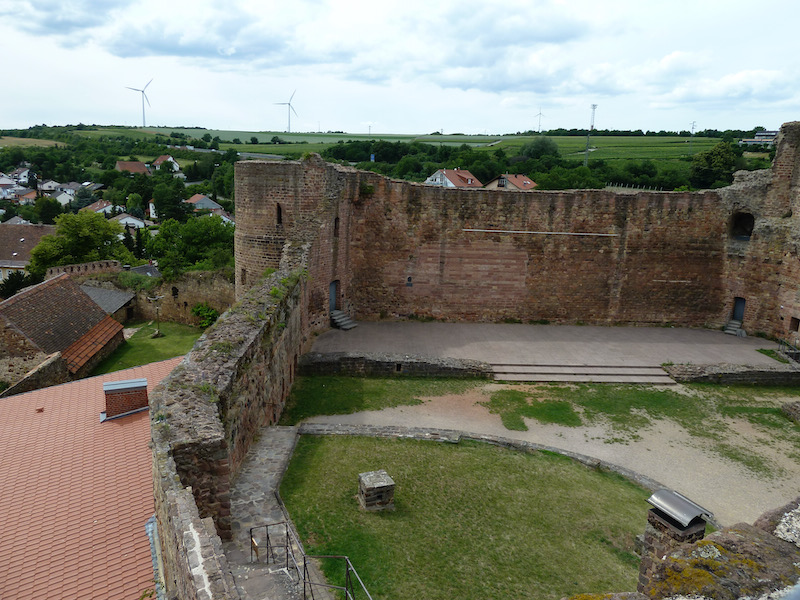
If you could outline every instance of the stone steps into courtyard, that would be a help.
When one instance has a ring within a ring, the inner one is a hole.
[[[592,365],[545,365],[523,364],[492,364],[493,378],[497,381],[586,383],[611,383],[669,385],[677,384],[660,366]]]

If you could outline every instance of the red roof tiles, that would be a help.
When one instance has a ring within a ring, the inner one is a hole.
[[[63,352],[85,336],[107,316],[103,310],[64,273],[44,282],[26,289],[0,303],[0,319],[6,320],[46,353]]]
[[[103,382],[147,377],[150,392],[182,359],[178,358],[0,399],[0,530],[4,534],[0,549],[0,588],[3,600],[28,600],[32,598],[95,598],[127,600],[138,598],[142,591],[154,585],[149,541],[143,527],[154,511],[152,486],[149,417],[147,411],[100,423],[100,414],[105,408]]]
[[[106,316],[103,320],[96,325],[88,332],[62,352],[62,357],[65,361],[70,372],[74,374],[119,333],[123,330],[123,326],[110,316]]]

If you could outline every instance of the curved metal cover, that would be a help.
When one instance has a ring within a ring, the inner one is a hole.
[[[680,523],[685,527],[689,525],[693,520],[699,517],[703,517],[707,520],[712,520],[714,516],[712,512],[693,502],[679,493],[672,490],[663,489],[654,493],[647,501],[649,503]]]

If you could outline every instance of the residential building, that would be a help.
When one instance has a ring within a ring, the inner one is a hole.
[[[31,252],[45,234],[55,234],[55,225],[42,225],[23,223],[17,225],[16,220],[25,221],[21,218],[15,217],[5,222],[0,224],[0,281],[4,280],[12,273],[16,271],[24,272],[30,260]]]
[[[425,184],[451,188],[480,188],[484,185],[472,174],[467,169],[440,169],[426,179]]]
[[[0,330],[4,332],[0,339],[14,339],[8,350],[9,356],[43,352],[49,355],[60,351],[71,378],[75,379],[87,376],[97,364],[123,342],[122,325],[109,316],[66,274],[61,274],[37,285],[29,287],[0,303]]]
[[[152,163],[153,168],[160,169],[163,163],[169,163],[171,166],[173,172],[176,172],[180,170],[180,167],[176,160],[170,155],[162,155],[155,159]]]
[[[538,185],[527,176],[522,174],[503,174],[491,180],[485,185],[485,189],[498,189],[508,191],[531,191]]]
[[[114,214],[116,207],[110,202],[103,200],[99,200],[83,208],[78,212],[83,211],[107,214]]]
[[[122,172],[128,172],[134,174],[140,174],[151,175],[150,171],[145,163],[138,161],[117,161],[115,165],[115,170]]]
[[[184,202],[192,205],[194,211],[205,210],[211,210],[222,209],[221,205],[220,205],[206,195],[197,193],[188,199],[183,201]]]
[[[155,578],[151,548],[152,517],[154,513],[150,422],[146,396],[182,359],[181,357],[3,398],[0,402],[0,501],[0,527],[4,535],[0,551],[0,589],[5,600],[42,599],[49,598],[129,600],[145,597],[142,592],[153,589]],[[117,391],[136,391],[143,407],[101,422],[101,413],[114,414]]]

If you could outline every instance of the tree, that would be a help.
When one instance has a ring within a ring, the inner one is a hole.
[[[134,210],[136,209],[143,210],[144,206],[143,200],[141,195],[137,193],[132,193],[127,196],[126,203],[126,207],[128,211]]]
[[[541,136],[523,145],[520,150],[520,154],[526,158],[538,159],[547,155],[558,157],[560,153],[557,145],[551,138],[547,137]]]
[[[101,214],[87,211],[83,211],[76,214],[62,214],[55,219],[56,229],[54,234],[44,236],[39,243],[31,252],[31,259],[28,269],[34,275],[43,276],[48,268],[53,266],[111,259],[115,259],[125,263],[131,263],[134,257],[124,246],[119,237],[123,232],[123,227],[116,222],[108,220]]]
[[[39,222],[45,224],[53,224],[56,217],[62,213],[62,206],[56,199],[45,196],[41,196],[36,199],[34,207],[39,218]]]
[[[733,172],[737,169],[738,156],[732,144],[728,142],[720,142],[707,151],[696,154],[692,160],[690,180],[692,185],[696,188],[714,188],[729,185],[733,180]]]
[[[42,278],[30,274],[26,274],[21,271],[13,271],[7,278],[0,283],[0,298],[4,299],[8,299],[22,289],[43,281]]]
[[[258,138],[255,136],[251,136],[250,141],[250,143],[254,145],[257,144],[258,144]]]

